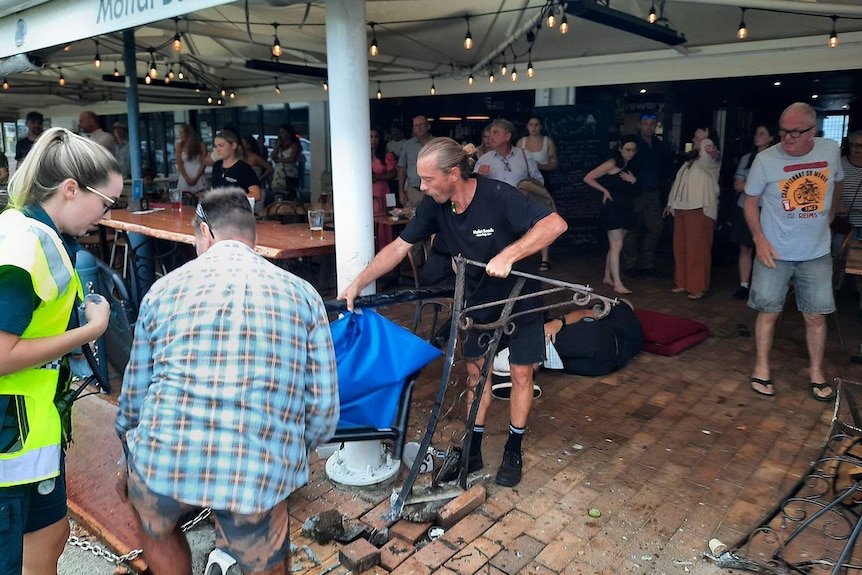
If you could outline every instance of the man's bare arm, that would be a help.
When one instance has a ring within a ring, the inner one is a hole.
[[[543,248],[548,246],[567,230],[567,225],[564,219],[556,213],[551,213],[537,223],[521,238],[504,249],[489,261],[486,270],[487,275],[494,277],[507,277],[515,263],[529,256],[538,252]]]
[[[346,300],[348,310],[353,310],[353,302],[363,288],[392,270],[405,258],[412,245],[398,237],[393,241],[385,246],[373,259],[369,264],[336,299]]]

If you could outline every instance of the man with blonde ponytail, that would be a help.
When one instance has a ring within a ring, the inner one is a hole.
[[[469,259],[488,263],[486,268],[470,267],[466,277],[466,296],[471,306],[507,298],[516,279],[509,274],[513,269],[534,272],[526,258],[549,245],[567,229],[565,221],[550,209],[529,200],[515,188],[503,182],[472,176],[472,159],[458,143],[448,138],[435,138],[424,147],[418,156],[417,169],[424,195],[415,215],[398,238],[381,250],[368,266],[338,297],[347,301],[348,309],[353,309],[353,301],[364,287],[389,272],[404,259],[412,245],[437,234],[444,240],[451,256],[461,255]],[[543,317],[539,312],[515,318],[515,331],[500,344],[509,346],[513,388],[511,393],[509,435],[495,482],[505,486],[517,486],[522,476],[522,441],[533,399],[533,365],[544,360]],[[470,448],[468,470],[472,472],[483,468],[481,448],[487,411],[492,401],[490,382],[486,382],[479,407]],[[475,390],[481,372],[483,349],[479,342],[480,331],[472,330],[466,334],[463,350],[468,362],[468,385]],[[488,323],[500,317],[501,305],[475,312],[472,317],[477,324]],[[537,307],[541,298],[529,298],[516,303],[514,311],[524,311]],[[524,289],[526,293],[537,291],[539,284],[529,280]],[[472,394],[468,394],[468,402],[472,403]]]

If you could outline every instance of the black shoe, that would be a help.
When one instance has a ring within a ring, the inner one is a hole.
[[[747,300],[749,296],[749,288],[744,286],[739,286],[733,294],[731,298],[738,300]]]
[[[656,269],[651,267],[652,268],[647,268],[639,270],[639,275],[646,277],[650,277],[659,279],[667,277],[664,273]]]
[[[459,447],[458,450],[457,461],[443,469],[441,471],[437,478],[437,482],[446,482],[456,480],[460,472],[461,464],[461,451]],[[481,453],[474,455],[470,455],[468,459],[468,474],[481,470],[484,466]]]
[[[640,273],[637,269],[633,268],[629,268],[624,270],[624,274],[628,277],[633,278],[635,279],[640,277]]]
[[[503,486],[514,487],[520,482],[522,474],[522,453],[507,449],[504,452],[502,462],[496,476],[496,483]]]

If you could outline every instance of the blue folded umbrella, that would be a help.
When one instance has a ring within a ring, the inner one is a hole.
[[[338,428],[353,426],[370,426],[376,428],[388,428],[393,424],[402,390],[409,376],[435,359],[441,356],[442,352],[408,330],[392,322],[371,310],[363,310],[353,313],[349,312],[330,324],[337,364],[341,413]]]

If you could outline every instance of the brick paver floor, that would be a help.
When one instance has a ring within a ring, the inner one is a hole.
[[[499,487],[493,480],[507,433],[508,405],[496,399],[485,429],[483,483],[487,490],[487,502],[436,540],[396,546],[400,556],[386,555],[394,573],[443,573],[654,574],[722,572],[700,555],[712,536],[732,544],[759,520],[804,472],[826,436],[833,407],[808,397],[807,359],[802,319],[795,309],[780,321],[773,352],[774,399],[752,394],[747,383],[754,356],[754,312],[729,296],[735,288],[735,263],[729,262],[715,267],[713,288],[704,300],[694,301],[670,293],[671,278],[626,280],[635,306],[705,321],[713,333],[706,341],[674,358],[641,353],[627,368],[603,377],[580,377],[542,370],[536,377],[544,392],[533,407],[524,444],[524,478],[516,488]],[[401,486],[404,472],[393,485],[367,490],[337,488],[326,478],[322,461],[315,461],[312,482],[292,496],[292,541],[301,547],[292,564],[297,573],[324,573],[338,561],[339,544],[317,545],[303,538],[298,529],[309,515],[332,508],[360,521],[387,508],[392,488]],[[862,340],[851,279],[839,299],[839,316],[847,347],[839,348],[831,317],[828,322],[827,375],[861,380],[860,368],[848,360]],[[440,449],[462,437],[464,407],[457,399],[464,386],[464,364],[459,364],[445,407],[455,406],[441,422],[433,444]],[[410,440],[419,441],[436,391],[441,369],[439,363],[425,369],[414,393]],[[597,291],[609,295],[600,283],[603,258],[556,259],[551,277],[599,286]],[[413,307],[383,310],[384,314],[409,326]],[[379,565],[364,573],[389,573]],[[602,512],[597,519],[587,514],[591,508]],[[318,564],[302,550],[307,544]],[[673,264],[664,260],[662,268],[670,272]],[[348,573],[341,565],[329,573]]]

